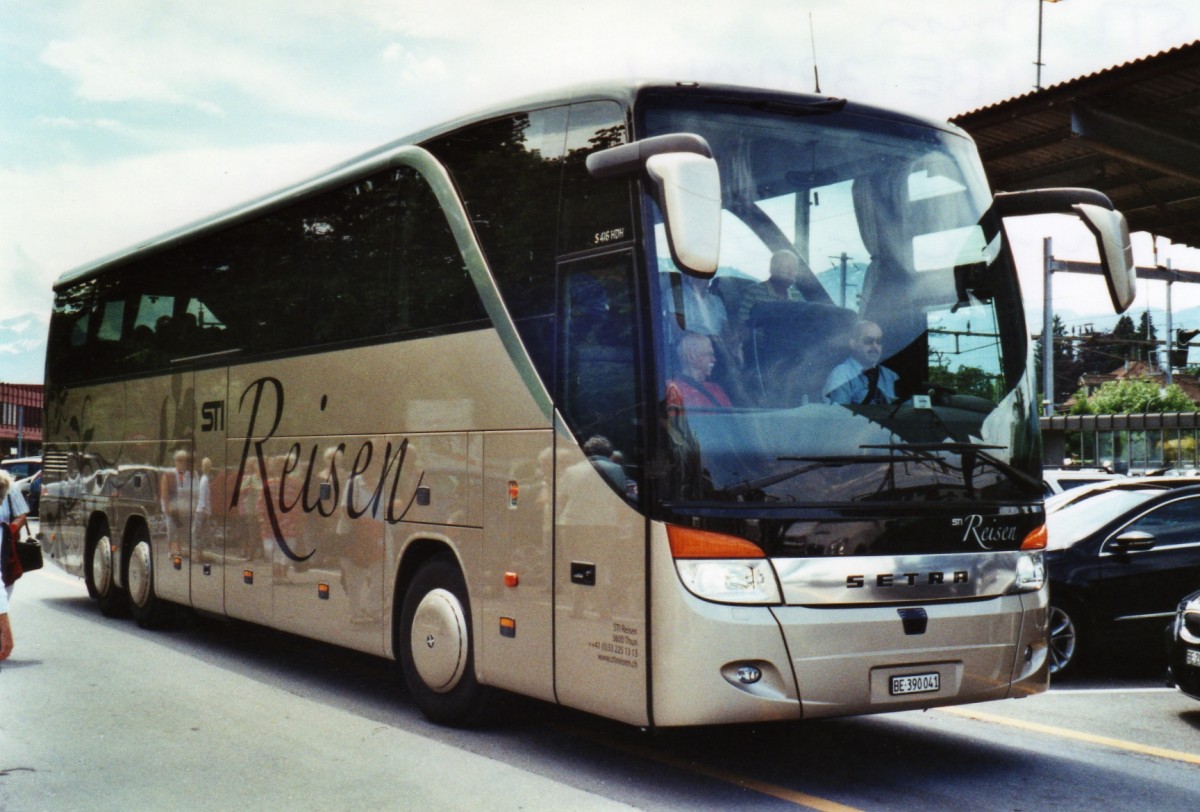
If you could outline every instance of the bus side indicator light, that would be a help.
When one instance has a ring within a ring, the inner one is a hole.
[[[1040,550],[1046,548],[1048,541],[1048,536],[1047,525],[1043,523],[1039,527],[1032,531],[1024,538],[1020,549],[1025,550]]]
[[[318,597],[322,600],[328,600],[330,597],[330,584],[320,583],[318,585]]]
[[[254,578],[254,574],[252,570],[243,570],[243,580],[245,584],[253,584]]]
[[[182,560],[180,556],[175,556],[173,559],[173,566],[175,570],[182,570]]]
[[[512,638],[516,638],[516,622],[514,618],[500,617],[500,635],[503,637]]]
[[[519,502],[519,483],[515,480],[510,480],[508,483],[508,505],[509,509],[517,509]]]
[[[506,587],[513,588],[517,587],[519,584],[519,574],[513,571],[507,571],[504,575],[504,583]]]

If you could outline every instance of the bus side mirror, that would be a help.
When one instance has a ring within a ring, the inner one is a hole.
[[[650,157],[646,162],[647,173],[657,186],[673,260],[680,268],[702,277],[711,277],[717,270],[719,254],[721,214],[721,191],[717,165],[714,159],[690,153],[667,153]]]
[[[1122,313],[1133,303],[1136,291],[1136,275],[1128,226],[1125,216],[1115,209],[1107,196],[1097,191],[1077,188],[1055,188],[1008,193],[997,193],[994,200],[994,209],[1001,217],[1056,213],[1061,214],[1072,214],[1080,218],[1095,238],[1099,251],[1101,264],[1115,312]]]
[[[717,269],[720,239],[721,207],[721,189],[717,164],[706,141],[700,136],[688,132],[658,136],[592,153],[586,158],[586,167],[594,178],[604,178],[628,176],[644,171],[652,184],[653,191],[662,209],[669,247],[675,264],[689,275],[711,277]]]
[[[1133,303],[1136,292],[1136,274],[1127,220],[1122,213],[1111,209],[1086,203],[1079,203],[1072,208],[1092,233],[1100,249],[1100,259],[1115,311],[1119,313],[1123,312]]]

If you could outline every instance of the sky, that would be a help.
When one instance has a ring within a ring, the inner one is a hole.
[[[814,55],[822,93],[944,119],[1034,90],[1039,0],[609,0],[603,3],[545,0],[3,0],[0,17],[0,382],[41,383],[52,283],[81,264],[297,180],[385,142],[507,99],[596,79],[655,78],[732,83],[806,92],[814,91]],[[1200,3],[1195,0],[1064,0],[1043,4],[1042,85],[1048,86],[1200,39]],[[1042,237],[1053,232],[1056,257],[1088,260],[1085,232],[1029,218],[1011,230],[1031,312],[1031,329],[1040,329]],[[1103,285],[1096,278],[1056,277],[1054,291],[1072,325],[1105,308]],[[1200,271],[1200,252],[1159,243],[1157,261]],[[1164,307],[1164,286],[1143,284],[1135,309]],[[1134,239],[1137,263],[1154,264],[1154,242],[1144,235]],[[1200,304],[1200,292],[1175,291],[1176,310]]]

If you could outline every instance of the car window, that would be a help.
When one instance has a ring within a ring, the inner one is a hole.
[[[1176,500],[1160,506],[1125,528],[1125,531],[1138,531],[1154,535],[1157,540],[1156,547],[1193,543],[1200,543],[1200,496]]]
[[[1098,530],[1108,523],[1135,509],[1138,505],[1148,500],[1159,492],[1152,491],[1103,490],[1089,493],[1087,497],[1066,505],[1046,517],[1049,536],[1049,548],[1054,549],[1064,548]]]
[[[2,465],[3,469],[7,471],[11,476],[15,480],[23,479],[33,475],[40,469],[40,465],[32,461],[16,461]]]

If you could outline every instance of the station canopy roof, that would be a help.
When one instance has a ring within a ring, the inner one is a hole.
[[[963,114],[952,119],[976,140],[992,187],[999,191],[1071,186],[1092,188],[1104,192],[1127,217],[1131,231],[1145,231],[1179,244],[1200,248],[1200,41],[1181,46]]]

